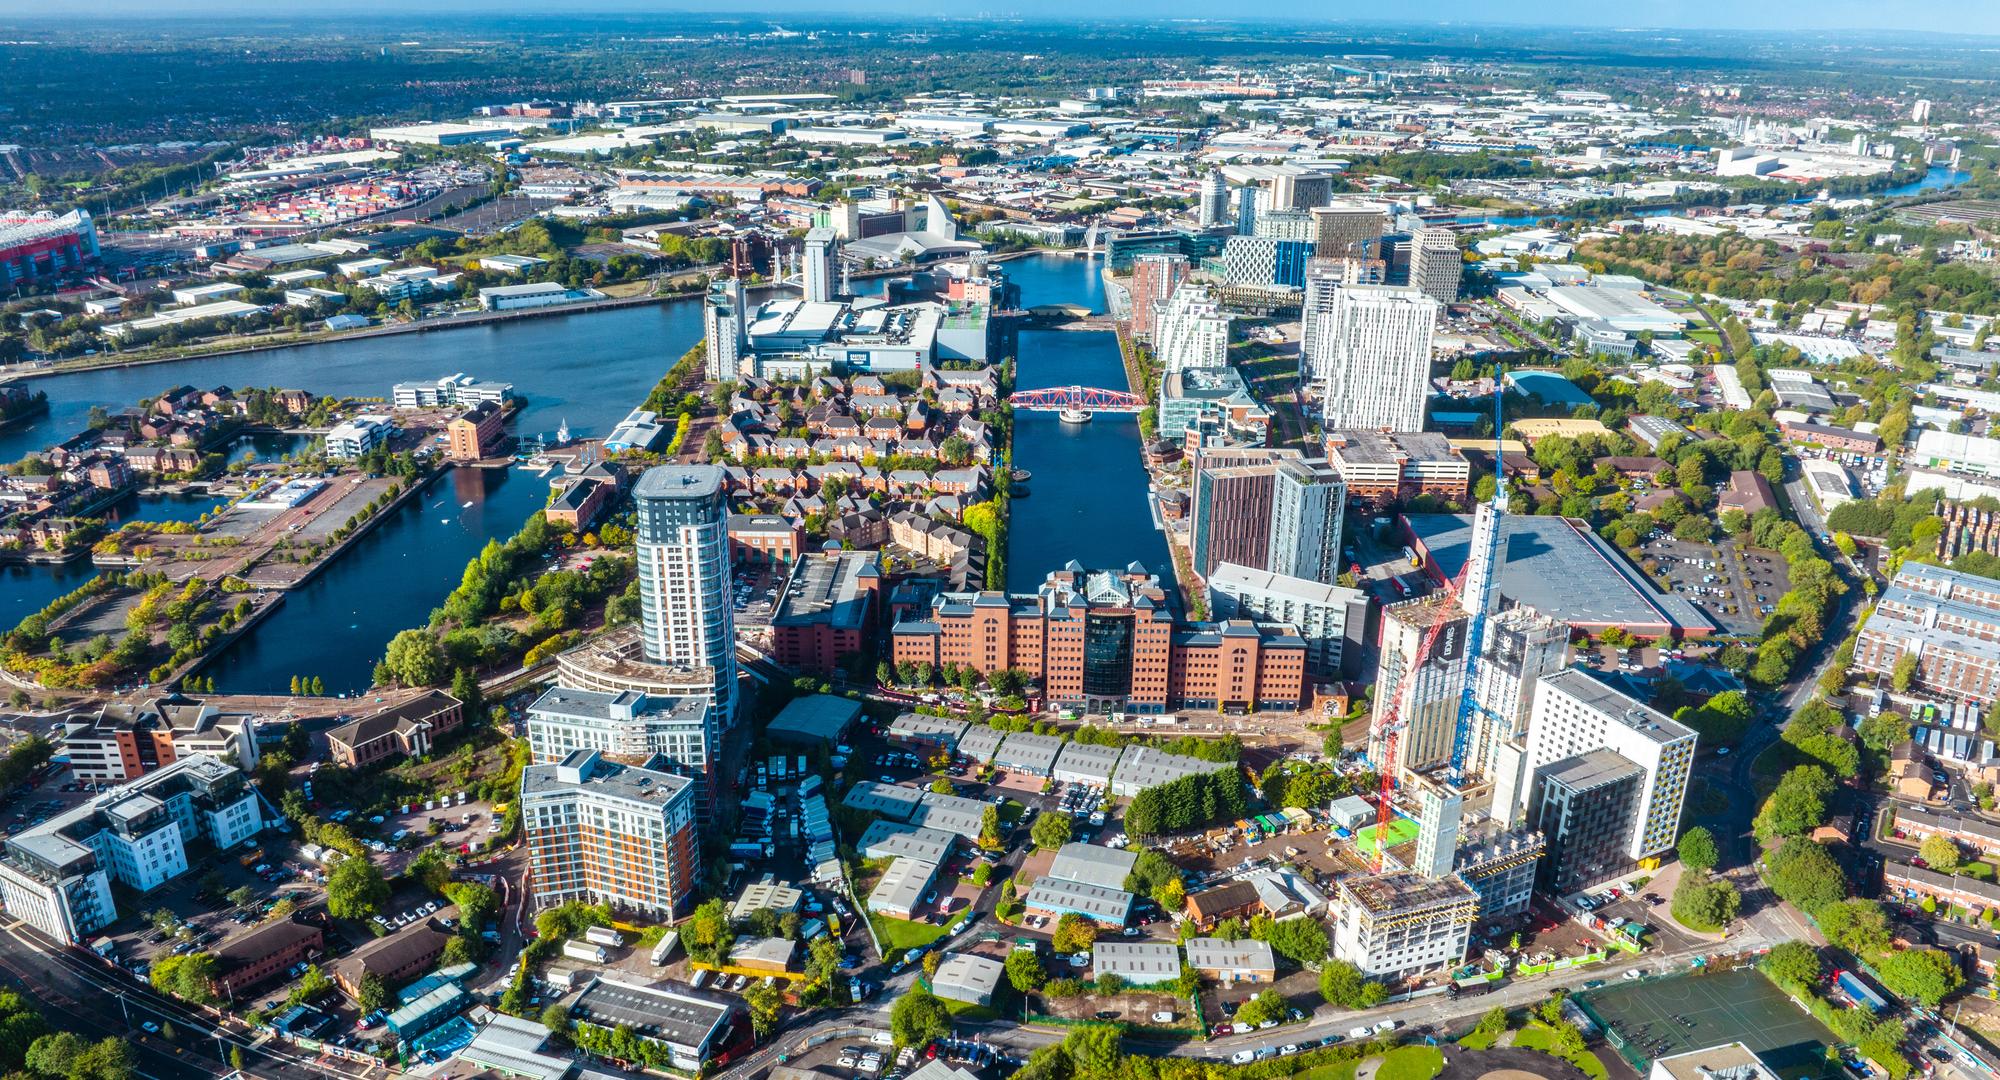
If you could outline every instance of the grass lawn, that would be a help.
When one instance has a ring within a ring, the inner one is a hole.
[[[1684,335],[1687,339],[1701,342],[1719,348],[1721,344],[1721,336],[1717,331],[1705,328],[1685,331]]]
[[[1514,1046],[1538,1051],[1560,1057],[1553,1049],[1554,1039],[1554,1029],[1536,1020],[1517,1032],[1513,1042]],[[1563,1058],[1581,1069],[1594,1080],[1608,1080],[1608,1071],[1596,1054],[1587,1050],[1575,1058]]]
[[[999,1019],[1000,1013],[992,1007],[949,999],[939,998],[953,1018],[974,1022],[983,1022]]]
[[[869,918],[884,951],[904,950],[929,945],[943,936],[944,928],[933,924],[903,920],[870,913]]]
[[[1457,1040],[1459,1046],[1469,1050],[1482,1050],[1489,1049],[1496,1040],[1499,1033],[1479,1031],[1475,1030]]]
[[[1296,1075],[1292,1080],[1352,1080],[1359,1062],[1351,1060],[1333,1064],[1314,1067]]]
[[[1994,864],[1982,860],[1965,863],[1959,867],[1958,873],[1964,876],[1970,877],[1983,881],[1990,882],[1995,879],[1995,868]]]
[[[1391,1051],[1385,1056],[1376,1074],[1377,1080],[1430,1080],[1443,1069],[1443,1054],[1438,1048],[1426,1046],[1404,1046]],[[1599,1078],[1603,1077],[1601,1064]]]

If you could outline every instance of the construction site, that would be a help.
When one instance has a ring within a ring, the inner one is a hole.
[[[1356,823],[1349,858],[1367,870],[1339,878],[1333,899],[1334,953],[1376,979],[1401,980],[1460,964],[1482,939],[1491,945],[1505,931],[1552,931],[1572,918],[1552,901],[1536,904],[1537,891],[1554,896],[1649,868],[1672,841],[1672,826],[1659,827],[1670,811],[1676,821],[1694,746],[1692,732],[1568,665],[1570,620],[1541,611],[1531,601],[1559,585],[1542,581],[1532,597],[1511,586],[1507,485],[1499,485],[1490,501],[1476,507],[1456,573],[1430,594],[1385,607],[1366,757],[1379,778],[1369,823]],[[1632,781],[1587,803],[1573,800],[1561,781],[1594,754],[1624,762]],[[1581,951],[1597,947],[1587,934],[1569,944]],[[1497,396],[1493,429],[1506,430]],[[1573,812],[1587,805],[1599,816],[1593,822]]]

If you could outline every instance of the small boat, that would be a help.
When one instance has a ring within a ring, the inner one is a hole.
[[[474,505],[473,501],[467,501],[462,504],[462,509],[466,508],[470,508]]]
[[[1059,413],[1059,418],[1061,422],[1069,424],[1081,424],[1089,422],[1092,418],[1092,413],[1087,410],[1072,408],[1064,408]]]

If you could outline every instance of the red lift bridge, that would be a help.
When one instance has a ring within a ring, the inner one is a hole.
[[[1052,411],[1070,409],[1098,412],[1117,412],[1138,413],[1145,407],[1145,399],[1139,394],[1079,386],[1017,391],[1010,395],[1009,402],[1017,409]]]

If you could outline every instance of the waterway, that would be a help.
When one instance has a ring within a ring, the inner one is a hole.
[[[1946,166],[1931,166],[1920,179],[1875,193],[1879,197],[1902,197],[1925,193],[1962,184],[1972,178],[1969,172],[1955,171]],[[1476,224],[1498,228],[1526,228],[1548,221],[1564,222],[1574,220],[1573,215],[1554,213],[1528,214],[1462,214],[1453,219],[1460,224]],[[1675,206],[1635,207],[1625,212],[1625,216],[1638,217],[1663,216],[1682,212],[1683,208]],[[1814,197],[1809,195],[1793,201],[1808,202]]]
[[[558,316],[504,321],[429,333],[406,333],[167,363],[78,372],[34,379],[31,385],[50,394],[48,413],[0,434],[0,461],[11,461],[82,429],[93,404],[115,411],[178,384],[300,388],[319,394],[387,398],[395,382],[433,379],[460,371],[483,379],[513,383],[529,404],[513,421],[519,433],[551,433],[566,419],[576,435],[603,435],[643,399],[648,389],[701,334],[698,303],[686,301]]]
[[[220,692],[285,693],[293,676],[320,676],[330,693],[359,693],[371,684],[373,666],[397,631],[427,623],[430,613],[459,582],[465,565],[491,539],[509,537],[547,498],[548,486],[542,476],[526,470],[452,469],[361,538],[311,582],[288,593],[282,607],[200,669],[204,677],[213,677]]]
[[[1031,472],[1028,497],[1014,500],[1008,542],[1007,585],[1009,591],[1028,592],[1072,559],[1091,569],[1120,568],[1137,561],[1171,586],[1173,574],[1166,538],[1154,527],[1147,495],[1148,477],[1141,461],[1137,417],[1127,414],[1097,413],[1088,424],[1064,424],[1054,412],[1020,411],[1015,416],[1014,465]],[[1020,333],[1016,377],[1017,390],[1076,385],[1122,390],[1128,385],[1115,335],[1108,331],[1044,331]],[[1022,304],[1077,303],[1102,313],[1106,299],[1097,259],[1042,257],[1007,264],[1010,276],[1021,285]]]
[[[1926,174],[1918,180],[1886,189],[1879,194],[1888,197],[1903,197],[1954,186],[1971,180],[1970,172],[1952,170],[1948,166],[1934,165],[1927,169]]]
[[[401,334],[215,358],[51,376],[33,381],[50,396],[50,414],[0,437],[0,460],[12,460],[81,429],[93,404],[116,410],[175,384],[296,387],[329,394],[386,397],[394,383],[460,373],[513,383],[528,404],[514,422],[521,433],[550,433],[565,420],[578,435],[601,434],[617,423],[700,334],[699,306],[687,301],[548,318],[516,320],[431,334]],[[227,692],[282,692],[294,675],[320,676],[331,693],[364,689],[388,639],[401,629],[423,624],[485,541],[510,536],[547,497],[544,478],[522,470],[455,470],[379,525],[202,671]],[[1151,525],[1135,417],[1103,414],[1082,427],[1061,425],[1053,414],[1024,413],[1017,420],[1016,464],[1034,472],[1029,497],[1016,502],[1010,535],[1009,588],[1028,589],[1072,558],[1096,568],[1140,562],[1170,581],[1171,566],[1164,538]],[[1114,336],[1107,332],[1046,331],[1023,334],[1016,381],[1023,389],[1079,383],[1119,390],[1126,385]],[[1041,254],[1005,263],[1026,304],[1079,303],[1101,312],[1105,302],[1098,260]],[[0,629],[83,583],[95,571],[80,561],[65,567],[0,567]],[[148,498],[124,519],[191,520],[214,503],[198,500],[158,502]],[[230,451],[273,458],[301,447],[299,437],[257,436]]]

